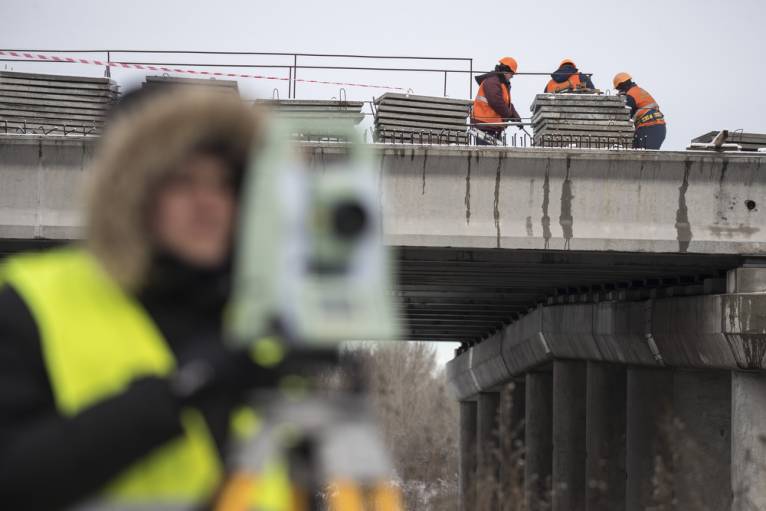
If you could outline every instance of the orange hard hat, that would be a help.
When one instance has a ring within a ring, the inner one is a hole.
[[[621,84],[629,80],[632,80],[632,76],[629,74],[625,72],[620,72],[615,75],[613,79],[613,84],[614,88],[616,88]]]
[[[566,64],[571,64],[571,65],[576,67],[576,65],[574,61],[572,59],[566,58],[560,62],[559,67],[561,67],[565,65]]]
[[[512,57],[504,57],[499,60],[499,63],[507,66],[515,73],[517,72],[518,64],[516,60]]]

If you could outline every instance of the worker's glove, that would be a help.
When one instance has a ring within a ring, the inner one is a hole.
[[[228,346],[220,339],[208,338],[192,344],[190,349],[184,352],[180,358],[184,361],[169,381],[173,393],[182,404],[194,404],[217,395],[224,395],[236,398],[243,395],[249,391],[276,387],[285,376],[306,376],[315,371],[320,362],[334,355],[330,352],[319,353],[306,351],[296,352],[284,352],[276,342],[269,345],[255,343],[252,347],[235,348]]]

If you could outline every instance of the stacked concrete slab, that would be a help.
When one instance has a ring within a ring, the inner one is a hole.
[[[256,104],[265,108],[277,117],[294,121],[297,124],[312,124],[318,122],[320,127],[310,130],[306,127],[294,134],[296,138],[310,141],[333,140],[337,137],[324,131],[321,127],[321,122],[326,121],[354,126],[358,125],[364,118],[362,110],[364,103],[360,101],[314,100],[300,100],[290,99],[288,100],[257,100]]]
[[[750,133],[746,133],[739,131],[731,131],[723,130],[721,131],[712,131],[693,139],[688,149],[695,150],[724,151],[724,152],[737,151],[762,152],[766,151],[766,134]]]
[[[538,94],[532,104],[531,109],[533,113],[532,121],[536,145],[550,147],[586,147],[600,148],[619,147],[632,147],[634,127],[623,97],[592,94]]]
[[[329,119],[329,120],[346,122],[351,125],[357,125],[365,118],[362,110],[364,103],[359,101],[315,100],[291,100],[257,100],[256,104],[265,107],[280,117],[289,119],[313,121]]]
[[[438,97],[391,93],[386,93],[375,100],[376,111],[375,118],[375,140],[381,142],[449,143],[468,144],[467,123],[471,103],[470,101]]]
[[[238,85],[237,81],[229,80],[207,79],[201,79],[185,78],[165,76],[147,76],[144,83],[142,84],[142,88],[155,89],[170,86],[194,86],[211,87],[223,92],[239,93]]]
[[[15,134],[93,135],[100,134],[107,111],[117,96],[118,88],[114,81],[104,78],[23,73],[2,71],[0,75],[0,133]]]

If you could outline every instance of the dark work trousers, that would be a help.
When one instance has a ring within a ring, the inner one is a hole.
[[[658,150],[660,149],[666,137],[666,124],[643,127],[636,128],[634,139],[634,148]]]

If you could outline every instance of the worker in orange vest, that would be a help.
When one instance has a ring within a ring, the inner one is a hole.
[[[476,127],[489,136],[499,140],[506,126],[502,124],[511,121],[518,122],[522,119],[512,103],[510,80],[517,71],[518,65],[516,60],[511,57],[503,57],[495,67],[495,71],[480,75],[475,78],[479,86],[473,105],[471,121]],[[477,145],[495,145],[484,140],[477,138]]]
[[[589,76],[579,72],[576,65],[572,59],[565,59],[561,61],[558,69],[551,74],[551,79],[545,88],[545,93],[559,93],[572,92],[590,89],[595,89],[595,88]]]
[[[666,136],[666,122],[657,102],[648,92],[634,83],[630,74],[622,72],[614,76],[613,84],[620,94],[625,96],[627,105],[631,108],[631,116],[635,124],[634,148],[639,148],[660,150]]]

